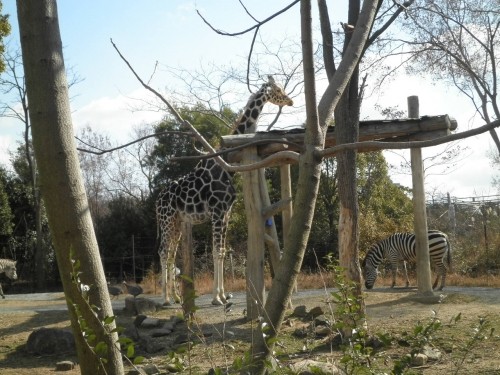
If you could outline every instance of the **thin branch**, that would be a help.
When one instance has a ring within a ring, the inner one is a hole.
[[[90,149],[77,148],[78,152],[79,151],[96,155],[101,155],[125,148],[129,146],[142,141],[146,139],[163,135],[168,134],[187,136],[192,137],[193,133],[189,132],[175,131],[165,131],[162,132],[151,134],[140,138],[125,144],[109,149],[101,149],[92,145],[76,136],[75,137],[78,141],[98,151],[88,150]]]
[[[285,12],[291,8],[295,5],[300,2],[300,0],[296,0],[281,10],[275,13],[269,17],[262,21],[257,23],[253,26],[245,30],[239,32],[231,33],[227,32],[217,29],[210,24],[201,14],[198,9],[196,11],[199,16],[204,22],[208,26],[215,32],[218,34],[226,36],[237,36],[245,34],[254,29],[259,27],[273,19],[279,15]]]

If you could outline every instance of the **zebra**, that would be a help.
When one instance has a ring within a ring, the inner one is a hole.
[[[0,274],[4,272],[6,276],[12,280],[16,280],[17,278],[16,265],[17,262],[9,259],[0,259]],[[5,294],[4,296],[3,290],[0,283],[0,294],[3,299],[5,299]]]
[[[406,286],[409,287],[409,281],[406,266],[406,261],[416,262],[415,234],[411,233],[396,233],[373,245],[368,251],[362,263],[364,273],[365,285],[367,289],[372,289],[377,277],[377,267],[382,261],[384,257],[390,260],[392,273],[392,282],[391,289],[396,285],[396,273],[399,260],[403,262],[406,281]],[[445,233],[435,230],[428,230],[428,235],[430,262],[435,266],[436,275],[436,279],[433,285],[433,290],[437,287],[439,276],[442,277],[439,290],[444,289],[447,269],[451,267],[451,247],[447,236]],[[444,263],[445,255],[447,264]]]

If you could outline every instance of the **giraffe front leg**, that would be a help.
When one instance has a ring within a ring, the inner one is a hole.
[[[166,254],[162,253],[160,253],[161,273],[161,286],[163,302],[164,305],[170,305],[167,286],[167,263]]]
[[[225,250],[219,251],[214,251],[213,257],[214,265],[214,277],[213,292],[213,296],[212,305],[222,305],[227,303],[226,297],[224,293],[223,278],[223,265]]]
[[[177,271],[174,260],[172,258],[172,261],[168,263],[169,281],[169,288],[172,293],[172,298],[173,296],[174,303],[181,303],[181,298],[178,292],[177,284],[176,281]]]

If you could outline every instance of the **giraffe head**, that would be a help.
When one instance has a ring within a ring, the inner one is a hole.
[[[256,131],[258,119],[261,113],[263,106],[268,102],[277,105],[281,107],[286,105],[291,106],[293,105],[293,100],[287,95],[282,87],[276,83],[272,76],[268,76],[268,82],[264,83],[258,91],[251,96],[239,119],[236,123],[233,133],[238,134],[253,133]]]
[[[267,101],[273,104],[280,106],[293,106],[293,100],[287,95],[282,86],[276,83],[273,77],[269,75],[268,77],[267,88],[264,90],[268,98]]]

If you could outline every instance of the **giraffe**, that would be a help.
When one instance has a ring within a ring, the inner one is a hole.
[[[160,241],[159,253],[161,262],[161,270],[162,292],[165,306],[170,304],[170,292],[175,302],[180,302],[180,298],[174,285],[176,252],[181,236],[181,223],[188,220],[193,226],[210,220],[212,225],[212,251],[214,266],[213,297],[212,304],[221,305],[227,302],[223,284],[223,263],[226,250],[225,243],[228,223],[231,209],[236,197],[236,192],[232,183],[232,175],[221,167],[214,159],[202,159],[192,172],[170,183],[161,190],[156,202],[157,227]],[[275,82],[272,76],[268,76],[268,82],[264,83],[256,93],[252,94],[233,130],[233,134],[252,133],[256,131],[257,122],[263,108],[267,102],[280,106],[293,105],[293,100],[285,93],[284,89]]]

